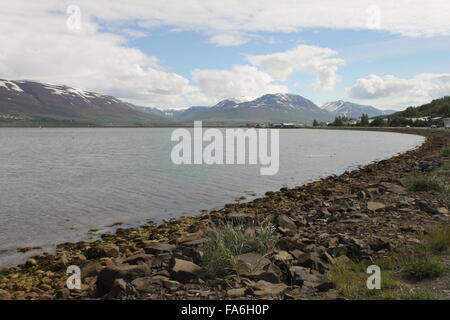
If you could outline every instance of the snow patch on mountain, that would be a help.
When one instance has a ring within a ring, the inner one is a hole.
[[[0,87],[3,87],[7,89],[7,90],[19,92],[23,92],[23,91],[18,85],[11,81],[5,80],[1,80],[0,78]]]

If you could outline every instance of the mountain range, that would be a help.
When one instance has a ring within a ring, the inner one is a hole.
[[[57,85],[32,81],[10,81],[0,79],[0,116],[0,120],[4,120],[9,118],[20,119],[26,121],[39,121],[65,124],[72,123],[95,124],[138,125],[155,123],[159,121],[166,121],[163,117],[147,114],[136,110],[133,105],[122,101],[117,98],[66,86]]]
[[[345,116],[351,118],[360,117],[364,112],[370,117],[383,115],[384,112],[371,106],[366,106],[343,101],[327,102],[320,107],[310,100],[295,94],[267,94],[260,97],[241,97],[225,99],[211,107],[203,107],[197,106],[180,109],[163,109],[138,106],[120,100],[114,97],[65,86],[32,81],[9,81],[0,79],[0,123],[15,121],[43,122],[83,124],[144,126],[151,125],[173,125],[191,122],[195,120],[202,120],[209,124],[238,124],[268,122],[277,123],[281,122],[310,123],[314,120],[323,121],[331,121],[337,116]]]

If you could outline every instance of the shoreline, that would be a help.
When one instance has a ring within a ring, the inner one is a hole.
[[[22,265],[26,262],[26,259],[41,255],[45,252],[52,255],[56,253],[56,247],[62,243],[93,242],[101,239],[101,235],[114,233],[119,227],[128,229],[135,228],[139,228],[148,223],[154,223],[158,225],[162,224],[167,218],[162,217],[157,219],[143,218],[138,220],[129,219],[114,221],[107,225],[93,226],[83,234],[66,240],[63,238],[52,243],[48,243],[36,245],[28,245],[10,248],[4,250],[14,256],[14,260],[6,262],[0,262],[0,267],[14,267]],[[293,184],[290,186],[283,184],[278,187],[295,188],[301,186],[332,176],[340,175],[346,171],[352,171],[367,165],[387,158],[377,158],[379,159],[369,161],[364,164],[353,165],[348,167],[337,170],[332,174],[326,174],[319,175],[312,180],[306,181],[299,184]],[[229,204],[240,203],[247,203],[259,198],[264,197],[264,193],[274,191],[271,186],[268,190],[259,190],[257,195],[251,195],[243,191],[235,200],[231,199],[225,201],[220,204],[212,206],[216,209],[223,207]],[[424,143],[426,139],[417,143],[418,145],[407,150],[399,151],[394,154],[387,156],[390,158],[419,147]],[[198,210],[191,214],[174,214],[175,218],[168,219],[177,219],[177,216],[182,217],[186,216],[190,217],[199,215],[202,210]],[[349,128],[329,128],[325,129],[321,128],[313,128],[319,130],[329,130],[350,131]],[[386,130],[365,130],[363,131],[382,132],[386,132]],[[280,128],[283,129],[314,129],[312,128]],[[405,134],[405,132],[393,132],[390,133]],[[354,128],[355,131],[362,128]]]
[[[195,251],[203,236],[205,229],[211,221],[260,220],[269,216],[273,219],[277,216],[284,215],[292,216],[291,211],[311,212],[317,218],[338,214],[346,215],[347,211],[332,207],[347,206],[346,202],[359,198],[353,189],[359,185],[384,180],[385,186],[376,187],[382,193],[387,190],[403,190],[401,178],[409,173],[405,170],[415,171],[414,165],[423,161],[449,143],[450,134],[428,130],[411,128],[398,130],[390,128],[377,129],[371,128],[329,128],[333,130],[351,130],[384,131],[425,136],[426,140],[421,146],[387,159],[366,165],[358,169],[335,176],[331,176],[300,186],[289,189],[283,188],[276,192],[268,191],[265,196],[248,202],[227,204],[221,209],[183,218],[169,220],[159,226],[151,222],[136,228],[118,228],[114,234],[103,234],[100,240],[89,242],[65,243],[57,245],[55,255],[41,255],[28,259],[27,263],[16,267],[0,269],[0,290],[6,290],[14,299],[51,299],[55,298],[70,299],[85,299],[98,297],[98,275],[102,269],[123,264],[131,257],[138,255],[148,255],[147,259],[159,257],[161,262],[157,272],[151,271],[152,276],[162,276],[173,282],[173,260],[179,259],[201,264],[197,253],[187,253],[183,251]],[[95,268],[83,276],[86,281],[84,289],[69,293],[64,287],[66,278],[65,269],[70,264],[76,264],[85,269]],[[303,242],[311,244],[313,238],[320,238],[317,233],[323,226],[312,225],[307,222],[304,227],[295,219],[296,227],[303,230],[302,237],[309,240]],[[370,213],[384,212],[390,205],[374,210],[360,208],[352,211],[361,211],[361,222],[372,218]],[[283,239],[289,239],[295,236],[279,223],[275,222]],[[397,241],[396,245],[390,244],[393,248],[403,245],[408,245],[408,241]],[[166,285],[160,284],[155,286],[158,291],[165,292]],[[361,256],[366,258],[371,255],[360,247]],[[226,290],[223,295],[217,294],[217,298],[229,297]],[[377,196],[366,195],[366,200],[374,200]],[[22,281],[29,282],[24,287],[16,284]],[[152,298],[168,298],[161,293]],[[283,251],[291,251],[288,245],[284,245]],[[159,243],[166,244],[171,247],[162,248]],[[149,298],[140,292],[139,298]],[[431,221],[420,220],[424,225]],[[349,225],[356,222],[348,221]]]

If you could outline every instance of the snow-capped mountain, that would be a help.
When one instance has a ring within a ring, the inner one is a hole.
[[[49,118],[59,121],[81,122],[86,123],[126,123],[135,124],[152,120],[155,118],[134,109],[131,104],[122,101],[116,98],[63,85],[58,85],[40,82],[23,80],[19,81],[12,81],[0,79],[0,114],[36,118]]]
[[[391,110],[387,110],[383,111],[372,106],[358,104],[341,100],[337,101],[330,102],[324,103],[321,107],[322,109],[327,111],[331,113],[335,116],[343,116],[349,118],[359,118],[362,114],[366,114],[370,117],[373,117],[385,114],[390,114],[396,111]]]
[[[175,109],[167,109],[136,107],[141,111],[152,114],[162,116],[173,119],[187,121],[200,120],[211,123],[236,123],[259,122],[294,122],[303,123],[310,122],[314,119],[319,120],[329,120],[333,119],[332,114],[320,108],[311,101],[299,95],[277,93],[279,94],[267,94],[260,97],[241,97],[224,99],[211,107],[191,107],[183,110]]]
[[[301,122],[306,123],[314,119],[321,120],[329,120],[332,118],[329,112],[321,109],[311,101],[299,95],[277,93],[279,94],[267,94],[252,100],[251,100],[237,103],[235,99],[225,99],[214,106],[206,109],[202,112],[192,115],[191,118],[212,122],[233,122],[237,123],[254,122]]]

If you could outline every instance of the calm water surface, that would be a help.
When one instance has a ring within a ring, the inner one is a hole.
[[[337,174],[377,160],[384,159],[418,146],[423,142],[424,137],[395,133],[321,130],[280,130],[280,168],[278,174],[273,176],[260,176],[259,165],[173,165],[170,159],[171,148],[175,144],[169,140],[173,129],[84,129],[76,128],[46,129],[0,128],[0,264],[7,265],[22,262],[26,256],[16,252],[17,247],[38,246],[50,251],[56,244],[68,241],[90,240],[107,230],[109,225],[119,221],[129,225],[135,225],[152,219],[158,222],[165,218],[196,214],[203,209],[218,208],[252,191],[259,196],[270,190],[276,190],[284,186],[297,186],[328,175]],[[89,232],[93,227],[99,231]]]

